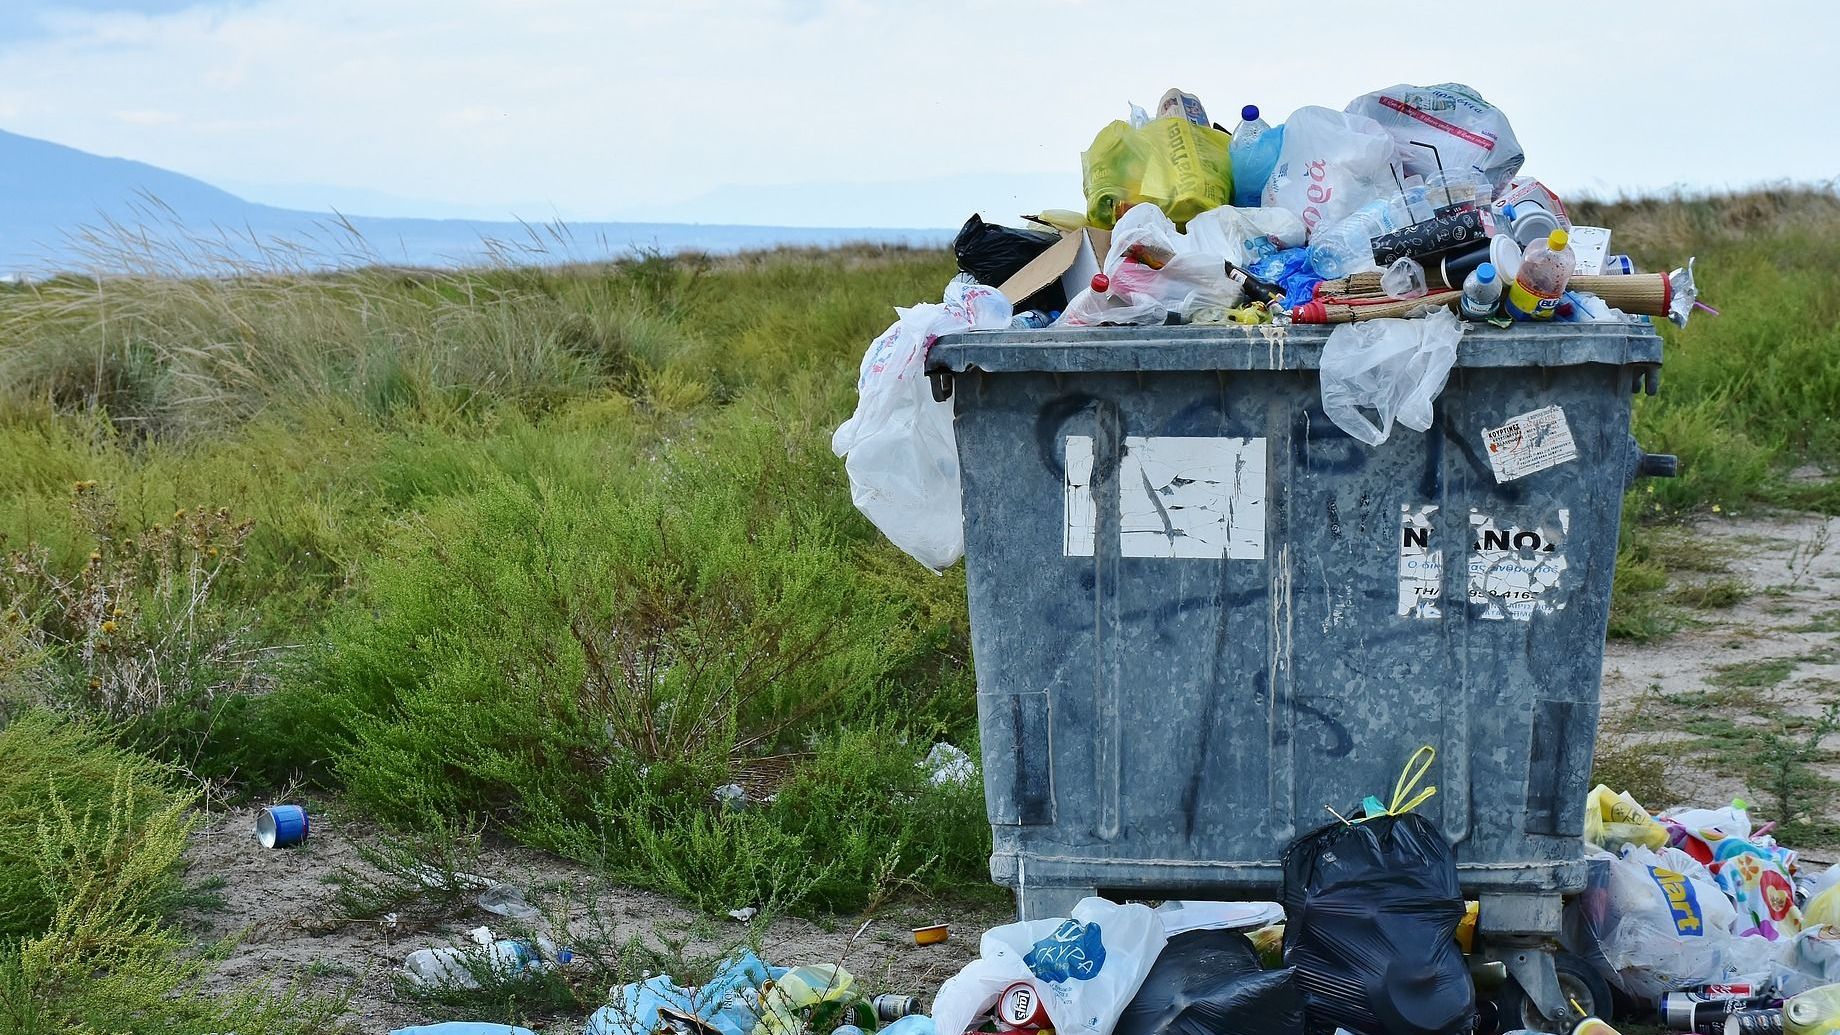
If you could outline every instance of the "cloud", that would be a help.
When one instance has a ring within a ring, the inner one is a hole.
[[[161,126],[174,124],[180,122],[180,116],[173,112],[147,109],[135,109],[111,112],[113,118],[120,122],[136,126]]]
[[[1818,96],[1835,51],[1829,33],[1781,34],[1779,24],[1821,21],[1823,7],[1734,22],[1709,3],[1678,3],[1669,17],[1719,19],[1719,34],[1678,34],[1652,47],[1652,14],[1641,9],[1554,1],[1546,16],[1566,29],[1533,60],[1504,61],[1490,45],[1415,47],[1398,17],[1361,3],[1326,0],[1287,12],[1276,26],[1250,31],[1245,10],[1181,0],[1129,11],[1110,3],[833,0],[695,0],[674,4],[580,0],[278,0],[103,11],[61,6],[52,32],[0,40],[0,105],[9,129],[105,153],[129,155],[205,178],[242,182],[349,184],[450,205],[528,202],[572,219],[625,216],[709,196],[723,185],[880,184],[974,177],[1077,175],[1079,155],[1103,123],[1177,85],[1199,94],[1223,120],[1248,101],[1278,115],[1305,103],[1340,107],[1356,94],[1396,82],[1468,81],[1509,113],[1535,173],[1557,189],[1736,183],[1840,174],[1840,135],[1817,131],[1795,98]],[[915,210],[898,193],[885,199],[888,225],[913,225]],[[826,221],[804,210],[760,213],[760,221]],[[1687,70],[1742,67],[1742,83]],[[123,117],[124,113],[178,114],[168,122]],[[1070,206],[1079,199],[1056,195],[1039,206]]]

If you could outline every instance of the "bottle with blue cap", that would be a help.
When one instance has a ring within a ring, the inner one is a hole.
[[[1494,315],[1500,307],[1503,289],[1495,267],[1492,262],[1483,262],[1464,279],[1459,309],[1465,318],[1475,320],[1484,320]]]
[[[1260,207],[1263,190],[1277,163],[1282,143],[1283,126],[1272,127],[1263,120],[1256,104],[1242,107],[1242,120],[1230,136],[1229,159],[1233,174],[1233,205],[1237,207]]]

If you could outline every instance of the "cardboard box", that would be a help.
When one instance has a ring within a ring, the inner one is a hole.
[[[1094,274],[1100,272],[1111,241],[1109,231],[1084,228],[1076,232],[1064,233],[1060,239],[1001,285],[998,290],[1014,305],[1020,307],[1021,303],[1058,281],[1069,300],[1088,287]]]

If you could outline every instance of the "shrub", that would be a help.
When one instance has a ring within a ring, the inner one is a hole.
[[[163,769],[111,746],[92,732],[35,712],[0,731],[0,924],[0,1020],[8,1031],[31,1035],[74,1032],[206,1035],[232,1030],[309,1034],[333,1030],[342,1005],[253,988],[218,996],[203,989],[201,981],[215,960],[211,952],[196,953],[189,938],[160,919],[173,898],[188,833],[193,795],[173,790]]]

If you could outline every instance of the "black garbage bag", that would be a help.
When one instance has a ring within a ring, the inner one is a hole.
[[[1473,985],[1454,933],[1465,911],[1452,849],[1435,825],[1417,813],[1405,812],[1350,825],[1338,821],[1295,840],[1285,852],[1282,900],[1287,916],[1283,961],[1295,970],[1311,1029],[1326,1031],[1338,1026],[1363,1035],[1452,1035],[1470,1032],[1476,1016]]]
[[[1262,971],[1251,942],[1241,933],[1198,929],[1171,938],[1113,1029],[1113,1035],[1304,1035],[1304,1007],[1290,968]]]
[[[985,223],[975,212],[966,222],[955,239],[953,249],[960,271],[969,274],[981,284],[997,288],[1059,240],[1059,235],[1052,232],[1020,229]],[[1048,310],[1065,309],[1066,298],[1057,281],[1014,307],[1019,312],[1033,308]]]

